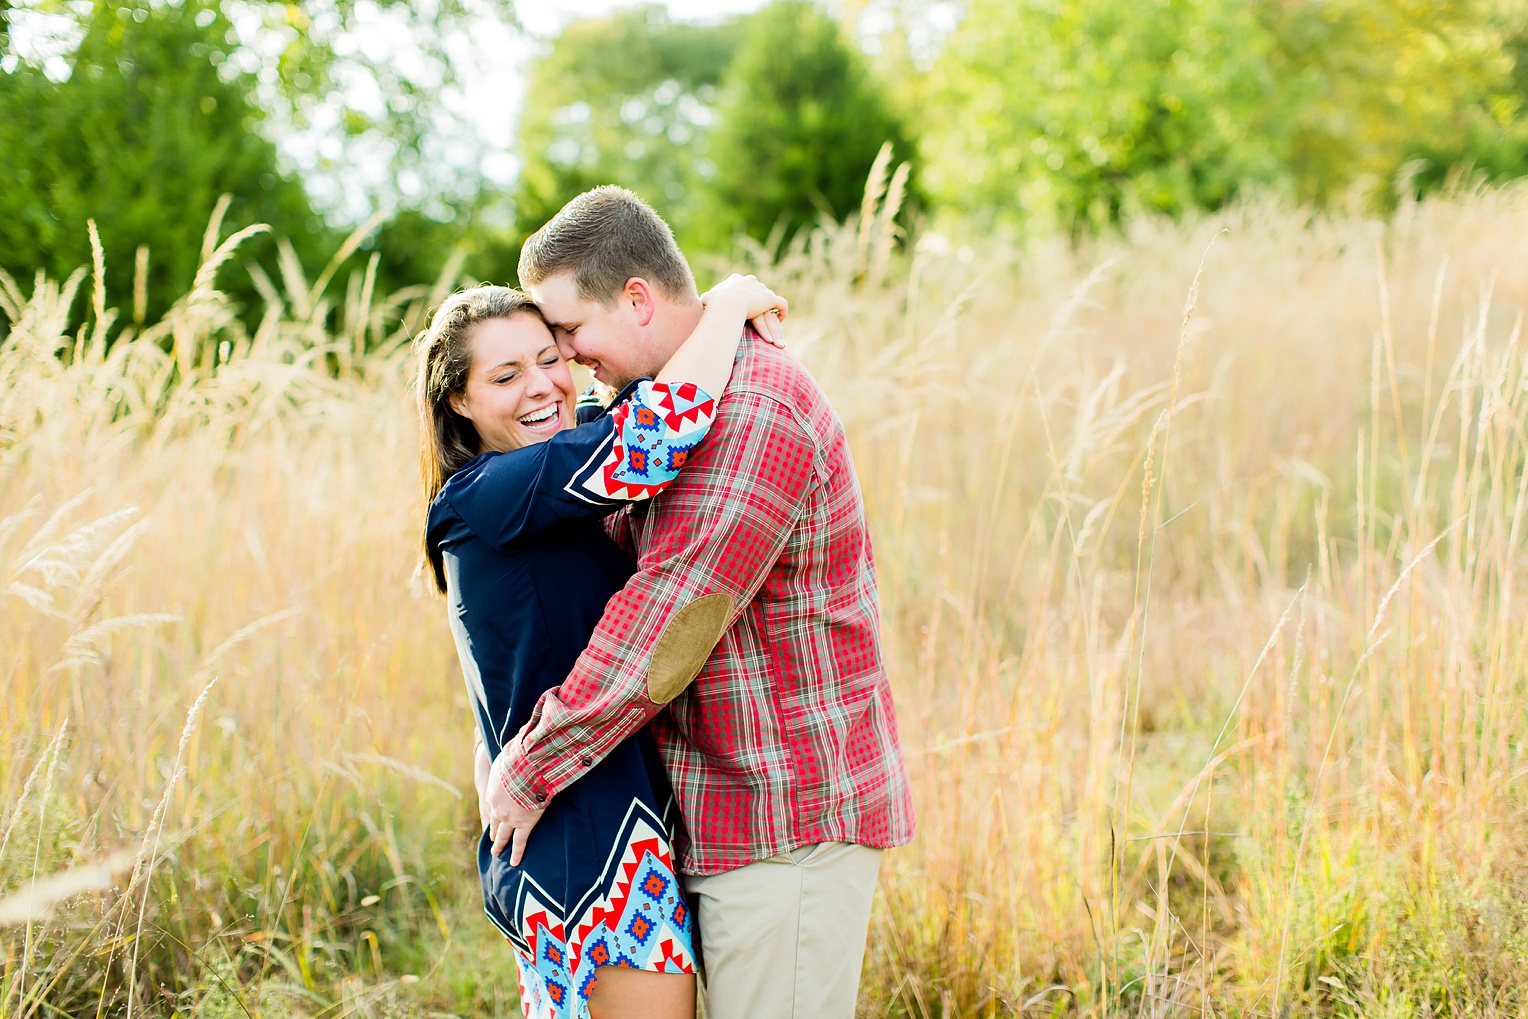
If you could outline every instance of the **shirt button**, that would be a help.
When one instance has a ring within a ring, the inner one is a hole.
[[[545,803],[547,799],[547,796],[545,792],[535,792],[534,797],[535,801],[539,803]]]
[[[584,767],[590,767],[594,763],[592,757],[586,755],[579,758],[580,765]]]

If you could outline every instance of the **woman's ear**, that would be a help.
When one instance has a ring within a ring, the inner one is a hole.
[[[632,277],[627,281],[621,298],[628,303],[639,327],[645,327],[650,323],[656,312],[653,290],[646,279],[638,277]]]
[[[465,394],[460,392],[448,394],[448,402],[454,412],[460,416],[471,422],[472,416],[469,412]]]

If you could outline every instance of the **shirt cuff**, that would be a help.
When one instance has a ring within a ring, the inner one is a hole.
[[[538,772],[527,758],[522,748],[521,739],[518,735],[504,746],[500,755],[500,768],[501,782],[506,792],[515,803],[525,810],[545,810],[556,791],[551,788],[545,777]]]

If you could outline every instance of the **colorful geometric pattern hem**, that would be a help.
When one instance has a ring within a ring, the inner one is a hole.
[[[522,1006],[526,1019],[589,1019],[588,999],[601,966],[616,966],[658,972],[693,974],[695,970],[691,919],[663,823],[643,804],[634,800],[602,881],[567,913],[527,876],[522,877],[517,906],[519,932],[503,931],[515,950]]]

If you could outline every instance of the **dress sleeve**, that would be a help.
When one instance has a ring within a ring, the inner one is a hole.
[[[665,383],[642,380],[626,390],[603,417],[573,429],[561,431],[545,442],[489,457],[462,477],[452,479],[443,495],[477,537],[502,550],[567,520],[604,517],[623,506],[658,494],[677,477],[693,449],[707,433],[715,416],[715,399],[692,383]]]

